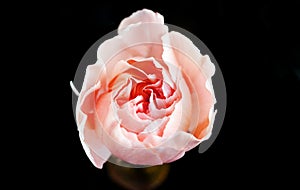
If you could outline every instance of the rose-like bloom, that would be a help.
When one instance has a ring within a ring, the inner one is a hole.
[[[163,16],[148,9],[144,9],[134,13],[119,24],[118,35],[102,43],[98,49],[97,56],[97,62],[87,67],[83,84],[76,107],[76,120],[78,127],[80,140],[88,157],[96,167],[101,168],[111,155],[132,164],[153,166],[171,162],[180,158],[189,150],[210,137],[216,112],[214,109],[215,99],[211,78],[214,74],[215,68],[208,55],[202,55],[198,49],[189,38],[177,32],[169,32],[166,24],[165,26]]]

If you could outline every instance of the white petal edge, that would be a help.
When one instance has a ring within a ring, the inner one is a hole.
[[[149,22],[153,23],[157,23],[164,24],[164,18],[161,14],[153,12],[152,10],[147,9],[143,9],[133,13],[128,17],[123,19],[120,24],[118,28],[118,33],[120,33],[129,26],[133,24],[142,23],[149,23]]]

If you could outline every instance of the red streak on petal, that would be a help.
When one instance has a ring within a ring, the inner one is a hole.
[[[156,94],[157,98],[164,99],[166,98],[164,95],[162,88],[162,83],[160,79],[159,81],[159,86],[153,88],[152,86],[151,86],[147,88],[152,89],[155,94]]]
[[[193,133],[194,136],[199,139],[204,138],[202,137],[206,134],[201,134],[201,133],[209,124],[209,120],[208,117],[205,121],[199,124],[198,125],[194,132]]]
[[[111,91],[116,81],[119,76],[116,76],[109,82],[108,87],[109,93]]]
[[[135,112],[138,113],[147,113],[145,114],[149,113],[149,108],[148,110],[149,102],[142,102],[138,104],[142,106],[139,106],[139,109]]]
[[[164,126],[160,128],[157,132],[157,135],[161,137],[162,137],[166,126],[165,124]]]
[[[132,64],[136,62],[137,61],[131,59],[127,61],[129,64]]]
[[[143,142],[144,140],[147,136],[148,135],[142,134],[138,135],[137,137],[140,142]]]

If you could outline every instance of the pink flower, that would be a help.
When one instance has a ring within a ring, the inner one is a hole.
[[[134,13],[119,24],[118,35],[102,43],[98,49],[96,63],[87,67],[84,82],[78,100],[76,110],[76,120],[78,127],[80,139],[87,156],[96,167],[101,168],[111,155],[132,164],[141,165],[158,165],[175,161],[183,156],[185,152],[195,147],[210,137],[216,112],[214,109],[215,99],[211,78],[214,74],[215,68],[208,55],[202,55],[199,50],[190,39],[177,32],[169,32],[162,15],[155,13],[150,10],[144,9]]]

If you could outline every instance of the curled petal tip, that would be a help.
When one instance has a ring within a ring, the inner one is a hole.
[[[79,96],[79,92],[78,91],[74,85],[72,81],[70,81],[70,86],[75,95]]]

